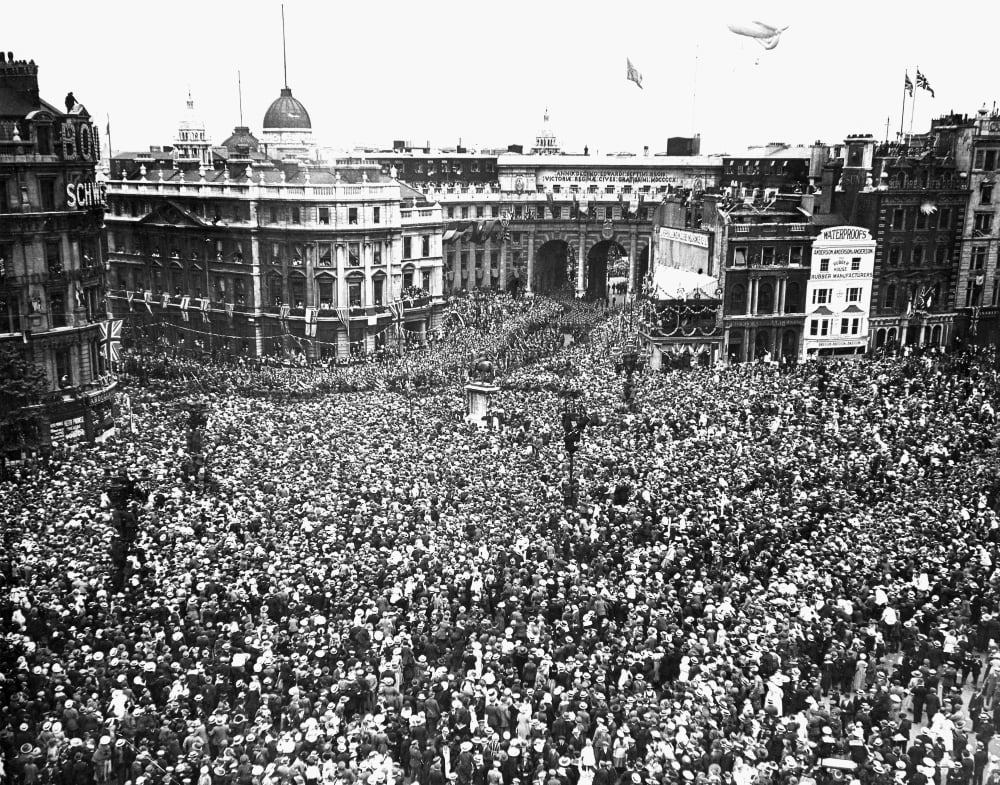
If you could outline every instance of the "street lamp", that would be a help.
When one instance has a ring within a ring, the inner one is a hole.
[[[581,393],[577,390],[569,390],[566,394],[566,398],[561,417],[562,426],[564,431],[564,444],[569,460],[569,475],[568,489],[563,496],[568,507],[576,504],[576,488],[574,474],[574,455],[580,448],[583,433],[591,420],[585,409],[576,399]]]
[[[633,343],[629,343],[624,348],[621,355],[621,364],[625,372],[626,376],[623,388],[623,396],[626,404],[630,409],[634,406],[635,394],[634,375],[638,363],[639,355],[638,347]]]

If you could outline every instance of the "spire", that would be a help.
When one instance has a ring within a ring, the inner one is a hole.
[[[187,106],[188,110],[193,111],[194,107],[194,103],[193,100],[190,85],[188,88]]]
[[[287,52],[285,30],[284,3],[281,6],[282,30],[283,63],[284,81],[284,85],[285,89],[288,89],[287,69]]]
[[[549,111],[547,105],[543,116],[543,121],[546,125],[549,121]]]

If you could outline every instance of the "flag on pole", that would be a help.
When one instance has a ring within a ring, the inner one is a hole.
[[[208,323],[210,322],[209,312],[209,308],[210,302],[208,298],[202,298],[200,302],[200,308],[202,315],[203,322]]]
[[[188,309],[190,304],[190,296],[185,295],[181,298],[180,307],[182,311],[183,320],[186,322],[190,321],[190,317],[188,313]]]
[[[317,320],[318,312],[316,308],[308,307],[305,310],[305,332],[307,337],[315,337],[317,330]]]
[[[105,358],[109,364],[120,362],[120,348],[121,344],[122,320],[108,320],[99,323],[100,338],[104,351]]]
[[[642,76],[634,66],[629,58],[627,58],[627,80],[630,80],[636,83],[639,88],[642,89]]]
[[[135,292],[130,290],[126,291],[127,299],[130,311],[134,310],[133,303]]]
[[[925,75],[920,72],[918,67],[916,71],[916,85],[931,93],[931,97],[935,97],[934,91],[931,87]]]
[[[904,88],[911,98],[913,95],[914,85],[906,71],[905,76]]]
[[[144,294],[144,302],[147,309],[150,314],[152,314],[152,309],[151,305],[152,301],[152,292],[147,290]]]
[[[339,319],[342,323],[345,328],[349,328],[349,323],[350,321],[348,308],[344,306],[337,306],[335,309]]]

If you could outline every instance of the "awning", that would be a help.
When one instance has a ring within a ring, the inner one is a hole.
[[[706,299],[718,299],[718,281],[715,277],[677,268],[658,266],[654,272],[653,283],[653,295],[656,300],[684,300],[696,297]]]

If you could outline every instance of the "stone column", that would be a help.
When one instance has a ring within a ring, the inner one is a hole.
[[[743,342],[741,346],[740,359],[741,362],[747,362],[750,357],[750,344],[751,330],[748,326],[743,328]]]
[[[776,312],[783,315],[786,311],[785,306],[787,283],[787,279],[782,278],[778,281],[780,286],[779,295],[777,299],[778,307]]]
[[[584,296],[585,290],[585,275],[584,277],[586,230],[580,229],[578,237],[578,253],[577,286],[576,296],[579,298]]]
[[[534,263],[534,226],[528,231],[528,243],[527,252],[528,256],[527,263],[527,271],[526,292],[531,294],[532,290]]]
[[[635,288],[636,261],[637,247],[637,228],[634,224],[630,229],[629,262],[627,288],[627,292],[630,296]]]
[[[502,290],[506,291],[507,279],[507,243],[503,241],[499,242],[500,266],[500,286]]]
[[[264,343],[262,317],[263,301],[263,289],[260,240],[257,232],[252,229],[250,241],[250,260],[251,290],[248,294],[250,313],[248,320],[253,329],[254,336],[254,356],[261,357],[264,352]],[[257,203],[252,201],[250,205],[252,223],[256,224],[257,218]]]
[[[773,295],[772,314],[781,314],[781,301],[783,293],[784,279],[776,277],[773,289]]]

